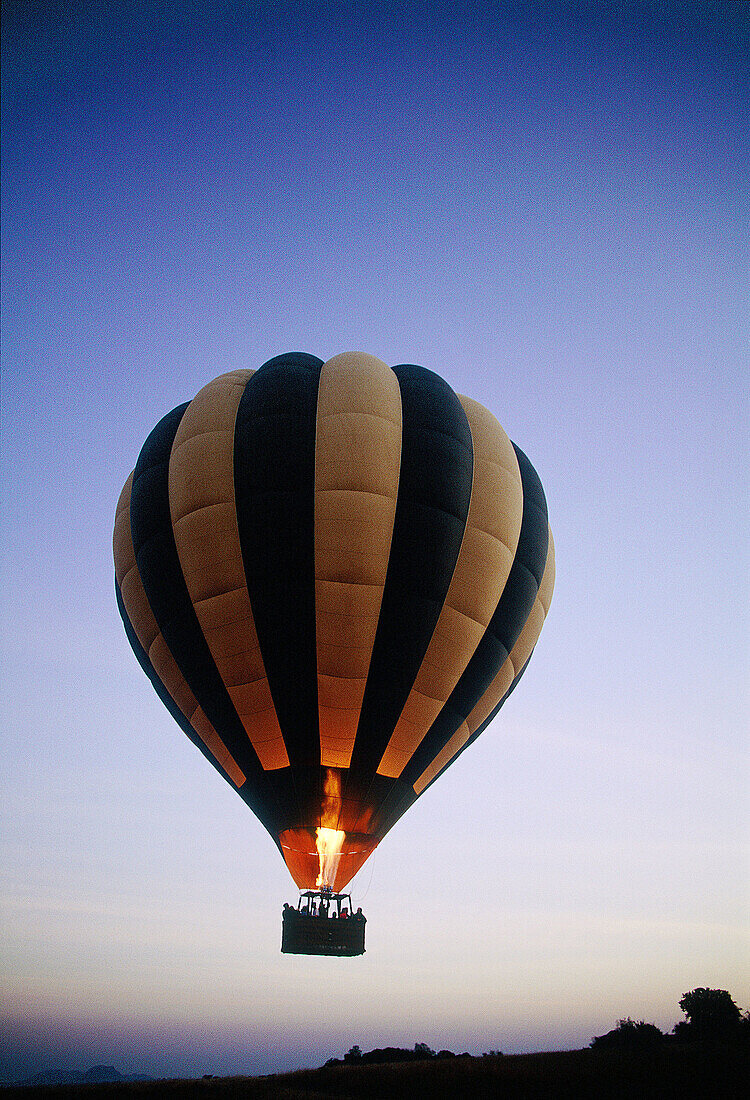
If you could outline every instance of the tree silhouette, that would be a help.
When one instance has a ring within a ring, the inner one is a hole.
[[[702,986],[684,994],[679,1003],[688,1020],[675,1026],[674,1033],[678,1038],[697,1039],[724,1039],[736,1037],[740,1029],[741,1011],[726,990],[709,989]]]
[[[601,1036],[593,1037],[590,1046],[594,1049],[627,1049],[631,1050],[651,1047],[663,1041],[664,1035],[656,1025],[642,1021],[635,1021],[629,1018],[619,1020],[616,1028]]]
[[[414,1046],[414,1053],[420,1057],[429,1058],[435,1056],[435,1051],[430,1048],[425,1042],[417,1042]]]

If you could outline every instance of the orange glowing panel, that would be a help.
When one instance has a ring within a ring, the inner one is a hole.
[[[294,828],[282,831],[279,836],[282,854],[291,875],[299,889],[318,889],[317,883],[320,876],[320,858],[317,843],[317,828]],[[335,892],[343,890],[374,850],[378,843],[377,838],[360,834],[345,834],[333,882],[329,884]]]

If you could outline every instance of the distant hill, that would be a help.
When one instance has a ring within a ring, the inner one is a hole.
[[[31,1077],[12,1083],[17,1087],[27,1087],[35,1086],[40,1088],[63,1085],[80,1085],[109,1084],[117,1082],[147,1081],[152,1079],[142,1075],[123,1075],[115,1067],[106,1065],[97,1065],[85,1071],[77,1071],[55,1068],[43,1071]]]

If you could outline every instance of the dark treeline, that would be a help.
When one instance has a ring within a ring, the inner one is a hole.
[[[362,1052],[358,1045],[353,1046],[342,1059],[336,1058],[330,1058],[324,1065],[329,1066],[345,1064],[378,1064],[420,1061],[435,1058],[441,1059],[457,1057],[452,1051],[446,1050],[434,1051],[426,1043],[417,1042],[413,1049],[393,1047],[376,1048],[368,1052]],[[470,1057],[467,1051],[458,1057]]]
[[[615,1028],[605,1034],[593,1038],[590,1045],[594,1049],[644,1049],[668,1042],[689,1043],[711,1041],[732,1042],[750,1040],[750,1011],[743,1013],[727,991],[699,987],[684,994],[679,1003],[687,1019],[676,1023],[671,1033],[665,1034],[655,1024],[626,1018],[620,1020]]]
[[[684,994],[679,1003],[686,1019],[675,1024],[670,1033],[664,1033],[654,1024],[628,1017],[619,1020],[615,1028],[602,1035],[593,1037],[589,1046],[596,1050],[645,1050],[665,1044],[713,1041],[726,1042],[750,1041],[750,1011],[742,1012],[727,991],[699,987]],[[470,1058],[469,1052],[457,1054],[449,1050],[434,1051],[425,1042],[417,1042],[413,1048],[385,1047],[363,1052],[358,1045],[352,1046],[343,1058],[331,1057],[324,1066],[406,1063],[436,1059]],[[502,1051],[492,1050],[484,1053],[483,1057],[500,1055]]]

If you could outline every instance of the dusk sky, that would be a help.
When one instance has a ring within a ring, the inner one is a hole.
[[[749,11],[747,3],[387,2],[67,2],[3,0],[3,331],[0,546],[2,631],[0,838],[0,1081],[58,1065],[82,1069],[101,1062],[154,1076],[277,1072],[383,1044],[508,1052],[581,1047],[628,1015],[671,1029],[682,993],[699,985],[728,989],[743,1009],[750,1007],[750,841],[747,262]],[[534,464],[546,489],[558,574],[550,613],[524,681],[483,735],[396,825],[351,885],[367,916],[367,954],[355,959],[280,955],[280,906],[298,893],[269,835],[171,720],[133,656],[116,609],[111,542],[117,496],[152,426],[216,375],[298,349],[326,359],[348,349],[427,367],[489,408]]]

